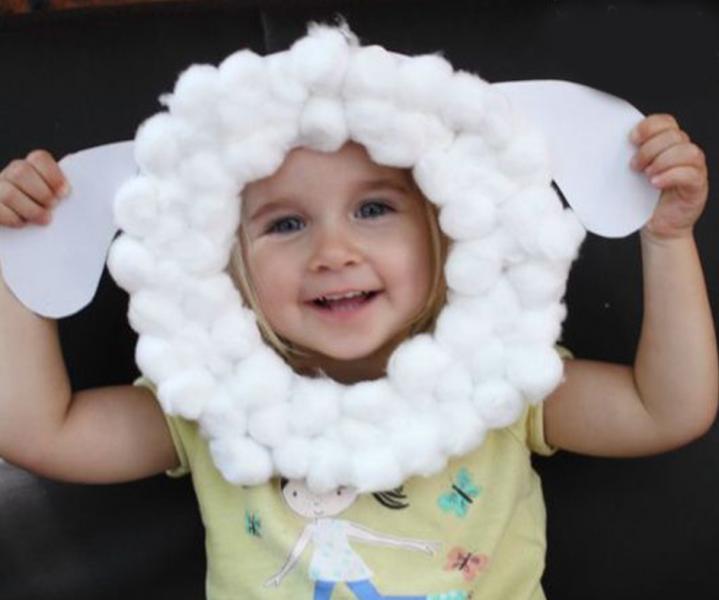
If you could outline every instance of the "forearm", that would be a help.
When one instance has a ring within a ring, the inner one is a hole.
[[[0,457],[27,467],[34,452],[41,450],[43,445],[64,420],[72,397],[65,366],[59,344],[55,322],[35,315],[21,304],[7,287],[0,271]]]
[[[717,348],[712,316],[701,266],[693,236],[689,234],[682,237],[661,239],[642,231],[642,248],[644,276],[644,316],[634,372],[637,388],[642,402],[662,433],[667,436],[676,437],[678,443],[702,433],[714,419],[718,397]]]

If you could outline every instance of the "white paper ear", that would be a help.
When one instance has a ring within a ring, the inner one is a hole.
[[[113,217],[113,199],[121,184],[138,171],[133,157],[133,142],[127,141],[90,148],[65,157],[58,163],[72,186],[72,193],[60,202],[54,211],[52,223],[44,227],[32,225],[19,229],[0,228],[0,262],[4,279],[17,298],[35,313],[52,318],[59,318],[74,314],[90,303],[95,294],[103,269],[108,248],[117,230]]]
[[[620,237],[628,235],[645,224],[654,210],[659,194],[643,177],[628,168],[633,148],[627,136],[643,115],[627,102],[585,86],[565,81],[518,81],[494,84],[546,135],[553,162],[552,174],[579,218],[589,231],[605,237]],[[131,141],[87,149],[65,157],[59,164],[72,184],[73,192],[56,209],[52,224],[46,227],[30,226],[20,230],[0,229],[0,260],[5,281],[18,298],[35,313],[58,319],[79,311],[91,301],[99,282],[108,248],[117,228],[113,222],[112,205],[115,193],[123,181],[130,178],[136,171]]]
[[[660,193],[647,182],[646,178],[628,167],[635,150],[628,133],[643,119],[643,114],[626,101],[595,89],[572,82],[553,80],[529,80],[493,84],[506,95],[517,110],[527,116],[543,133],[549,146],[552,176],[582,223],[588,230],[603,237],[616,238],[627,236],[640,228],[649,220],[657,203]]]

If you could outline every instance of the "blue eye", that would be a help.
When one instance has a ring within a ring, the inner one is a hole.
[[[368,219],[376,218],[384,215],[390,212],[394,212],[393,208],[383,201],[377,200],[374,200],[363,203],[357,211],[357,215],[361,218]]]
[[[283,234],[292,233],[301,230],[304,226],[303,222],[299,217],[294,216],[290,217],[282,217],[272,222],[267,229],[267,233],[274,233]]]

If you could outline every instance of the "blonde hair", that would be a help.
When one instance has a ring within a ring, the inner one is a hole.
[[[447,288],[443,269],[449,244],[449,240],[439,227],[437,208],[420,191],[410,174],[409,179],[415,191],[421,196],[426,222],[429,232],[430,251],[432,274],[429,291],[424,307],[406,324],[407,336],[433,330],[438,315],[445,303]],[[293,345],[290,341],[282,338],[271,327],[262,310],[244,258],[243,248],[246,243],[246,232],[241,225],[238,231],[237,240],[232,251],[228,268],[228,273],[239,290],[245,303],[255,314],[259,329],[265,341],[293,367],[297,367],[293,359],[307,358],[307,353]]]

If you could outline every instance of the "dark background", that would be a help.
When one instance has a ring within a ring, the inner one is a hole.
[[[340,11],[363,41],[408,54],[442,51],[455,67],[472,70],[491,81],[538,78],[566,79],[593,86],[627,99],[643,112],[672,112],[707,154],[712,190],[717,188],[716,166],[719,147],[719,7],[713,2],[645,2],[509,1],[436,1],[290,2],[247,0],[230,2],[191,2],[5,17],[0,23],[0,166],[41,146],[58,156],[91,146],[132,138],[139,122],[159,109],[158,95],[170,90],[179,71],[195,61],[217,63],[227,54],[246,45],[261,53],[283,49],[302,34],[308,19],[328,19]],[[549,553],[544,586],[549,600],[712,599],[719,597],[715,563],[719,557],[719,434],[715,428],[702,439],[681,450],[653,458],[630,460],[593,459],[564,453],[535,463],[543,478],[549,514]],[[201,526],[188,479],[175,481],[162,477],[126,485],[94,487],[53,483],[0,464],[0,599],[202,598],[204,566]],[[606,241],[590,235],[570,276],[567,299],[570,310],[563,341],[577,356],[627,363],[633,359],[641,316],[641,272],[638,237]],[[126,297],[104,276],[96,301],[82,312],[61,322],[61,336],[71,378],[77,388],[132,381],[134,339],[125,321]],[[719,296],[719,200],[711,192],[709,205],[696,230],[716,319]]]

